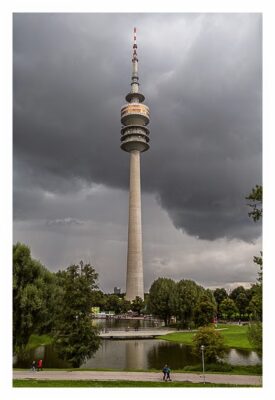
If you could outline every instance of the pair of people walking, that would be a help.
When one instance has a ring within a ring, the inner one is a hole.
[[[32,366],[31,367],[32,371],[40,371],[38,370],[42,371],[42,363],[43,363],[42,359],[39,359],[37,363],[37,366],[35,360],[32,362]]]
[[[163,380],[166,381],[171,381],[170,374],[171,370],[170,367],[169,368],[167,364],[164,365],[166,366],[164,366],[162,371],[163,373]]]

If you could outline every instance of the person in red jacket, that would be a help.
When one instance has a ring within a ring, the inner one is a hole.
[[[37,371],[40,371],[38,370],[42,371],[42,359],[39,359],[37,365]]]

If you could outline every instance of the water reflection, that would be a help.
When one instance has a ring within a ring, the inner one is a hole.
[[[258,364],[262,362],[261,357],[254,351],[248,351],[241,349],[230,349],[224,358],[224,361],[231,364],[238,365],[253,365]]]
[[[107,340],[103,341],[102,345],[93,358],[89,359],[86,363],[82,365],[82,368],[101,368],[124,369],[161,369],[166,362],[174,369],[180,369],[188,365],[194,365],[199,363],[200,359],[193,354],[191,346],[154,339],[145,339],[143,340]],[[224,360],[234,365],[252,365],[261,363],[259,356],[254,352],[242,350],[242,351],[231,349]]]
[[[179,369],[189,365],[199,364],[200,360],[192,352],[192,348],[183,344],[175,343],[154,339],[144,339],[142,340],[103,340],[100,347],[93,357],[86,361],[81,367],[84,368],[93,368],[104,369],[108,368],[115,369],[161,369],[164,363],[169,363],[173,369]],[[14,366],[20,368],[29,368],[32,361],[43,357],[45,368],[69,368],[70,364],[58,358],[56,351],[52,345],[42,346],[23,355],[18,356],[14,361]],[[256,352],[243,350],[231,349],[223,360],[233,365],[253,365],[261,363],[261,359]]]
[[[149,351],[147,355],[148,368],[155,368],[159,369],[162,368],[164,363],[166,363],[173,366],[174,369],[182,368],[187,365],[192,365],[196,364],[201,360],[194,355],[190,346],[174,343],[159,341],[155,341],[152,347]]]
[[[40,346],[37,348],[20,354],[14,357],[13,363],[14,367],[19,368],[30,368],[31,364],[33,360],[43,359],[43,364],[45,368],[69,368],[72,366],[68,362],[61,360],[58,356],[53,345],[48,345],[46,346]]]

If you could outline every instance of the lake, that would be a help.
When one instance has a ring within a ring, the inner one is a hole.
[[[191,346],[166,341],[158,339],[128,339],[126,340],[102,340],[101,346],[91,359],[87,360],[80,368],[105,369],[161,369],[165,363],[169,364],[172,369],[180,369],[187,365],[195,365],[202,361],[193,355]],[[23,358],[18,358],[15,360],[14,367],[21,368],[29,368],[31,364],[32,360],[37,360],[42,357],[44,361],[44,368],[70,368],[70,364],[59,359],[52,345],[46,346],[41,346],[36,349],[31,351]],[[234,365],[250,365],[261,364],[261,359],[256,352],[236,349],[229,349],[224,361]]]

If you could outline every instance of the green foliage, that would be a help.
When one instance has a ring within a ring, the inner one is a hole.
[[[53,338],[50,336],[45,334],[43,335],[32,334],[29,338],[29,340],[26,346],[26,350],[28,351],[36,348],[43,345],[48,345],[53,343]]]
[[[205,290],[201,286],[197,285],[194,281],[190,280],[181,280],[176,284],[175,297],[174,301],[175,303],[174,311],[177,318],[180,322],[183,327],[189,326],[192,322],[194,318],[194,311],[199,302],[200,298],[204,294]]]
[[[263,253],[261,252],[259,253],[262,255],[258,256],[254,256],[253,261],[255,263],[260,266],[260,271],[258,273],[258,281],[260,285],[262,285],[262,281],[263,267]]]
[[[122,300],[118,295],[114,294],[109,294],[107,295],[106,296],[106,309],[109,311],[114,311],[116,315],[117,314],[121,313],[121,310]]]
[[[248,325],[226,324],[219,324],[218,327],[220,333],[224,339],[226,346],[231,348],[248,349],[253,349],[253,346],[249,342],[247,336]],[[177,332],[165,335],[158,337],[160,339],[181,343],[188,345],[192,344],[193,336],[194,338],[195,333],[191,331],[192,332]]]
[[[58,320],[57,329],[54,336],[55,342],[59,356],[64,360],[69,361],[74,367],[78,367],[98,349],[100,343],[100,339],[98,334],[98,330],[92,326],[91,322],[90,313],[94,300],[93,291],[97,288],[96,281],[98,275],[90,264],[84,264],[81,261],[79,265],[72,265],[60,274],[60,281],[63,289],[62,308]]]
[[[101,309],[99,310],[104,310],[106,307],[106,297],[102,291],[100,290],[93,290],[92,294],[91,295],[92,299],[91,301],[93,305],[93,307],[98,307]]]
[[[228,295],[225,289],[223,288],[216,288],[213,293],[214,296],[216,301],[217,307],[217,314],[218,318],[221,318],[222,316],[220,309],[220,305],[222,302],[224,300],[228,298]]]
[[[170,321],[170,319],[173,314],[174,309],[176,284],[172,279],[166,278],[159,278],[155,280],[151,286],[149,293],[147,307],[148,305],[148,311],[154,315],[164,320],[166,326]]]
[[[215,304],[208,299],[207,296],[204,296],[197,305],[194,310],[194,321],[197,327],[198,326],[204,326],[210,324],[213,320],[213,319],[216,314],[216,308]]]
[[[254,256],[254,263],[260,266],[260,270],[258,274],[258,282],[257,289],[252,298],[249,304],[249,309],[252,315],[252,318],[261,321],[262,319],[262,276],[263,266],[262,251],[260,256]],[[256,185],[252,190],[248,197],[245,198],[253,202],[248,204],[253,210],[249,212],[249,216],[253,218],[254,222],[259,221],[262,217],[262,185]]]
[[[246,198],[247,200],[251,200],[251,202],[247,205],[252,208],[252,211],[247,214],[255,221],[255,222],[261,219],[262,215],[262,185],[256,185],[252,190],[248,196]]]
[[[254,320],[258,321],[262,321],[262,285],[255,285],[256,287],[252,298],[249,304],[248,309],[250,311],[251,319]]]
[[[125,299],[126,298],[122,298],[121,300],[120,307],[120,312],[123,313],[123,314],[128,312],[131,308],[131,303],[130,301]]]
[[[249,327],[248,328],[248,339],[249,341],[256,350],[261,354],[262,354],[262,323],[258,321],[254,323],[251,323]]]
[[[135,296],[137,297],[132,301],[131,306],[131,310],[138,313],[139,316],[141,312],[144,308],[145,304],[143,300],[139,296]]]
[[[193,351],[197,356],[201,356],[201,346],[204,345],[205,347],[204,353],[205,361],[210,362],[215,362],[218,358],[222,358],[225,352],[226,348],[223,338],[219,332],[215,330],[213,326],[203,327],[199,328],[197,332],[193,338]]]
[[[63,321],[62,325],[55,337],[55,343],[59,357],[71,363],[73,367],[79,367],[85,360],[89,358],[98,350],[100,343],[100,338],[96,329],[92,326],[90,318],[87,316],[81,315],[73,321],[71,320],[67,321]]]
[[[236,307],[235,303],[232,299],[228,298],[225,298],[220,305],[220,310],[221,314],[224,319],[233,319],[239,316],[237,307]]]
[[[29,247],[20,243],[13,245],[13,343],[14,351],[21,351],[26,345],[32,333],[42,334],[51,330],[54,322],[54,300],[53,293],[55,293],[56,280],[54,274],[51,273],[37,261],[31,258],[31,253]]]
[[[250,299],[250,295],[248,290],[244,289],[244,287],[243,286],[239,286],[232,291],[229,297],[233,300],[238,310],[240,317],[243,317],[247,312]]]

